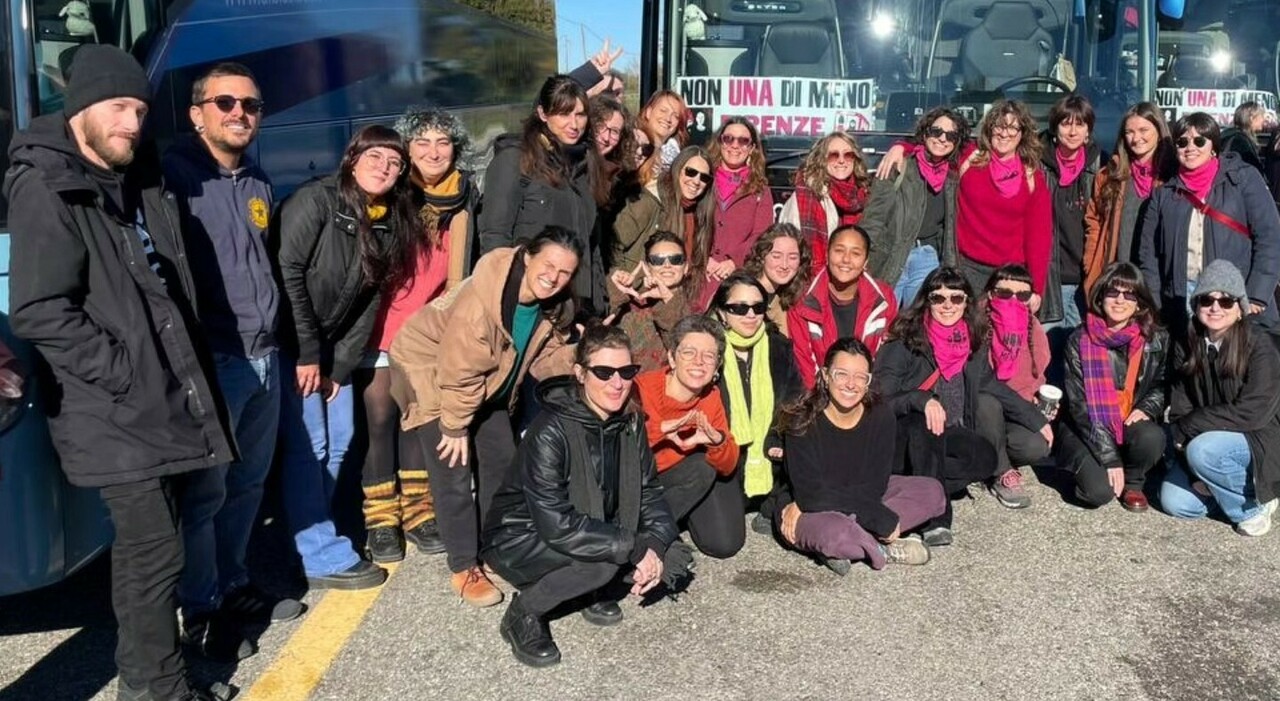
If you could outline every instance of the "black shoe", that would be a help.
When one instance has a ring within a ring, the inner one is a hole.
[[[773,535],[773,525],[771,520],[759,512],[752,518],[751,525],[751,529],[755,532],[762,535]]]
[[[519,593],[514,593],[500,625],[500,633],[503,639],[511,645],[512,651],[517,660],[527,665],[538,668],[551,666],[560,662],[561,654],[552,637],[547,623],[540,617],[525,611],[522,604]]]
[[[236,589],[224,596],[219,612],[232,619],[246,624],[261,625],[290,621],[300,617],[306,610],[306,605],[295,599],[277,596],[262,590],[251,583]]]
[[[330,575],[307,577],[308,586],[313,589],[330,589],[353,590],[365,589],[380,586],[387,578],[386,571],[370,562],[362,560],[346,570]]]
[[[221,663],[233,663],[248,658],[257,652],[257,646],[245,637],[238,627],[225,617],[216,612],[191,616],[182,620],[181,639],[183,643],[205,658]]]
[[[581,614],[586,621],[596,626],[613,626],[623,621],[623,612],[617,602],[611,601],[596,601],[582,609]]]
[[[419,552],[426,554],[437,554],[444,553],[446,548],[439,533],[435,519],[432,519],[404,532],[405,539],[416,547]]]
[[[382,526],[369,529],[367,533],[366,549],[370,559],[375,563],[389,563],[402,561],[405,556],[405,548],[400,529],[392,526]]]
[[[954,538],[952,531],[949,527],[938,526],[927,530],[922,533],[923,542],[929,547],[935,547],[948,546],[953,544]]]
[[[851,561],[847,559],[833,558],[828,558],[824,556],[818,556],[818,561],[823,565],[839,576],[845,576],[851,571]]]
[[[162,698],[154,695],[145,687],[138,689],[130,686],[122,679],[117,678],[117,701],[229,701],[235,694],[234,689],[223,683],[215,682],[209,691],[188,688],[168,698]]]

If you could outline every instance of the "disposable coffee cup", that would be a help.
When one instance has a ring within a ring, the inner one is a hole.
[[[1036,396],[1037,400],[1036,404],[1040,411],[1047,417],[1053,416],[1057,411],[1061,400],[1063,396],[1062,390],[1053,385],[1045,384],[1040,387]]]

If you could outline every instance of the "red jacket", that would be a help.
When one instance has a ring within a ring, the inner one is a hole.
[[[831,304],[828,282],[828,272],[823,269],[813,281],[803,297],[788,312],[788,324],[798,369],[807,387],[812,388],[817,369],[821,365],[828,348],[839,337]],[[889,326],[896,316],[898,306],[891,287],[864,271],[858,281],[855,335],[866,344],[873,356]]]
[[[744,195],[738,191],[726,202],[717,201],[715,212],[715,230],[709,259],[719,260],[732,259],[737,269],[743,267],[756,242],[767,228],[774,223],[774,211],[772,193],[766,185],[759,193]],[[694,301],[693,310],[699,312],[706,309],[718,286],[719,280],[706,280],[702,286],[698,299]],[[716,196],[713,183],[710,196]]]
[[[969,167],[960,180],[957,199],[956,234],[958,251],[965,258],[987,266],[997,266],[1014,263],[1026,265],[1031,275],[1033,288],[1038,295],[1044,293],[1053,243],[1052,207],[1051,195],[1043,171],[1036,169],[1034,175],[1034,192],[1029,192],[1024,178],[1020,191],[1011,198],[1004,198],[997,190],[986,165]]]

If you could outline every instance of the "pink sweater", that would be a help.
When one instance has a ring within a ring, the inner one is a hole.
[[[415,274],[394,297],[384,294],[376,324],[370,337],[369,348],[387,351],[399,330],[409,317],[443,292],[447,281],[449,258],[449,230],[443,230],[441,238],[441,245],[433,250],[424,245],[421,250]]]
[[[986,165],[970,167],[960,178],[956,219],[956,234],[959,253],[965,258],[987,266],[997,266],[1013,263],[1025,264],[1031,274],[1033,288],[1039,295],[1044,292],[1052,247],[1052,202],[1048,186],[1042,171],[1036,169],[1034,177],[1034,192],[1028,192],[1024,178],[1021,190],[1013,198],[1004,198],[998,192]]]

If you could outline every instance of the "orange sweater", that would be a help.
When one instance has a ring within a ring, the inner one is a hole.
[[[739,448],[733,439],[718,388],[712,385],[705,394],[689,402],[678,402],[665,394],[665,382],[668,370],[662,369],[643,373],[635,380],[640,400],[646,415],[646,427],[649,443],[654,455],[658,472],[662,472],[672,467],[693,452],[704,451],[709,465],[721,475],[727,476],[733,472],[738,462]],[[661,427],[663,422],[683,416],[693,409],[698,409],[709,419],[713,427],[725,436],[725,440],[718,446],[700,446],[693,451],[686,451],[679,448],[663,434]]]

